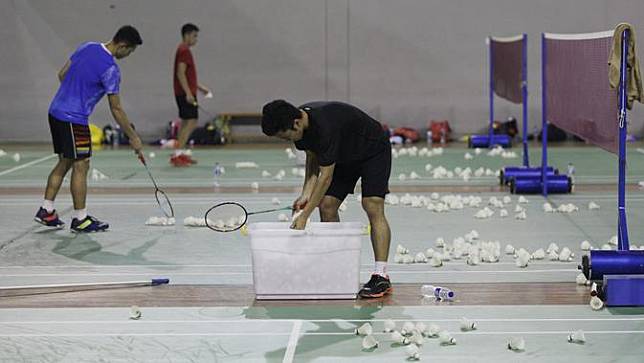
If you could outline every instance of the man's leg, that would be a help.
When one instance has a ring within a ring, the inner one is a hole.
[[[72,166],[74,160],[65,158],[61,155],[59,155],[59,160],[50,173],[47,182],[47,186],[45,191],[44,200],[53,202],[55,199],[63,182],[65,176],[69,170]]]
[[[87,178],[87,174],[89,169],[90,161],[88,157],[83,159],[78,159],[73,161],[73,166],[70,186],[73,202],[74,210],[77,211],[86,210]]]
[[[325,195],[322,200],[319,206],[320,216],[320,220],[323,222],[339,222],[340,220],[338,210],[342,202],[343,201],[331,195]]]
[[[363,208],[367,214],[371,227],[371,238],[375,259],[375,267],[374,272],[369,280],[360,291],[359,295],[364,298],[374,298],[381,297],[392,292],[391,283],[386,271],[390,242],[390,228],[384,213],[384,198],[378,197],[362,197],[362,204]]]
[[[184,149],[187,143],[190,136],[196,127],[198,121],[195,117],[195,119],[190,119],[182,120],[182,125],[177,138],[177,149]]]

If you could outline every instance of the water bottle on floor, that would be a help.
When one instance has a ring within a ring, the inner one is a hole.
[[[436,294],[435,293],[436,287],[432,285],[422,285],[421,288],[421,295],[426,298],[436,298]]]
[[[454,292],[449,289],[445,288],[439,288],[438,293],[438,299],[442,301],[451,301],[453,300],[455,296]]]
[[[220,177],[222,173],[221,172],[221,167],[218,162],[216,162],[213,170],[214,184],[214,186],[218,187],[220,185],[219,180]]]
[[[428,298],[433,298],[438,299],[442,301],[450,301],[454,299],[455,295],[453,291],[449,289],[440,286],[428,285],[421,285],[421,293],[423,297]]]

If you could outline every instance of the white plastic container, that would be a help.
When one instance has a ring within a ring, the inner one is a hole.
[[[325,223],[313,222],[308,224],[306,230],[291,230],[289,221],[284,223],[254,223],[249,226],[249,234],[251,238],[251,246],[254,288],[257,300],[268,299],[355,299],[359,286],[361,240],[363,233],[362,224],[353,222]]]

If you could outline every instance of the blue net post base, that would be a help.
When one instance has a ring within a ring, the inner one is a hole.
[[[491,137],[491,139],[489,135],[471,135],[468,139],[468,148],[487,148],[493,146],[498,145],[505,148],[511,147],[512,141],[511,137],[507,135],[502,134],[498,134]]]
[[[515,178],[538,179],[540,180],[542,167],[534,167],[512,166],[508,166],[501,169],[499,177],[500,183],[502,185],[506,185],[510,184],[511,180]],[[559,170],[549,166],[547,169],[548,177],[559,174]]]
[[[510,183],[510,190],[512,194],[539,194],[543,192],[543,187],[541,179],[525,178],[513,178]],[[554,175],[551,177],[549,176],[547,180],[547,189],[549,194],[566,194],[572,192],[573,184],[571,179],[565,175]]]
[[[640,250],[591,250],[589,256],[582,257],[582,264],[580,267],[588,279],[594,281],[602,281],[606,275],[640,275],[644,276],[644,251]]]
[[[603,290],[605,305],[609,307],[640,307],[644,306],[644,274],[642,275],[604,275],[603,286]]]

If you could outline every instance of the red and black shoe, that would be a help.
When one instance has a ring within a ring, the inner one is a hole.
[[[358,295],[363,298],[377,298],[382,297],[393,292],[391,282],[388,276],[387,277],[377,274],[372,274],[370,279],[363,287],[359,292]]]
[[[50,214],[45,208],[41,207],[40,208],[34,218],[35,221],[43,225],[48,227],[61,228],[66,224],[60,220],[55,210],[53,210]]]

